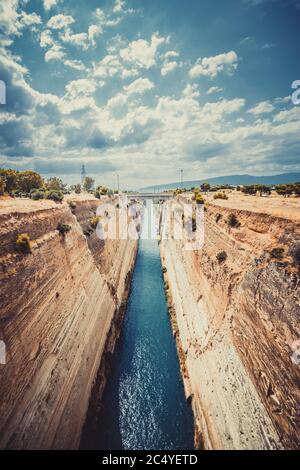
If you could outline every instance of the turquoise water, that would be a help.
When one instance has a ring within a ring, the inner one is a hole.
[[[190,407],[186,402],[180,374],[175,342],[171,332],[164,291],[159,250],[157,241],[141,240],[129,298],[121,335],[113,357],[110,375],[104,394],[99,429],[94,437],[93,448],[117,450],[124,449],[137,450],[141,449],[146,450],[193,450],[193,419]]]

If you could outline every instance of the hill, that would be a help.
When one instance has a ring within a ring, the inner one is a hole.
[[[224,185],[226,184],[235,186],[240,185],[262,184],[269,185],[273,185],[293,183],[300,181],[300,173],[285,173],[287,174],[282,174],[270,176],[255,176],[246,174],[244,175],[233,175],[223,176],[212,178],[208,178],[200,180],[188,181],[183,181],[183,187],[188,189],[192,187],[197,187],[204,183],[208,183],[211,185]],[[179,188],[182,184],[179,182],[173,182],[175,183],[164,184],[145,187],[140,189],[143,191],[154,190],[158,191]]]

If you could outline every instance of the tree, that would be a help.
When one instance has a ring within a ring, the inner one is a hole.
[[[33,188],[38,189],[43,187],[44,183],[43,178],[38,173],[31,171],[27,170],[29,171],[23,171],[18,173],[17,184],[18,188],[22,191],[26,193],[29,193]]]
[[[294,192],[296,196],[300,196],[300,182],[298,182],[294,184]]]
[[[248,195],[252,195],[255,196],[257,192],[257,187],[254,185],[246,185],[242,188],[242,192]]]
[[[60,178],[56,177],[51,177],[53,178],[48,179],[46,183],[46,188],[49,190],[62,191],[62,192],[66,190],[66,186]]]
[[[17,176],[18,172],[14,170],[10,169],[0,169],[0,177],[4,178],[5,186],[5,191],[9,193],[16,189],[17,185]]]
[[[277,194],[281,195],[285,197],[290,197],[288,196],[292,195],[294,190],[293,185],[278,185],[277,187],[276,185],[276,190]]]
[[[101,185],[97,187],[96,191],[100,193],[100,195],[106,195],[109,191],[109,189],[107,187],[103,186],[101,186]]]
[[[76,185],[71,185],[70,189],[76,193],[74,194],[80,194],[81,192],[81,185],[79,184],[74,184]]]
[[[259,191],[261,198],[263,195],[263,194],[267,195],[267,196],[271,194],[271,190],[269,186],[265,185],[256,185],[256,190]]]
[[[201,190],[204,192],[206,192],[210,191],[210,184],[206,183],[203,183],[201,186]]]
[[[83,187],[86,192],[87,190],[87,192],[92,190],[95,180],[92,178],[88,176],[86,176],[83,183]]]

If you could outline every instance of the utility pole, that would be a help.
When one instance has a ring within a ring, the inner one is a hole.
[[[83,188],[84,181],[86,177],[86,172],[85,165],[83,162],[81,172],[81,184]]]
[[[183,169],[180,170],[181,176],[181,189],[183,189]]]
[[[120,192],[119,177],[119,174],[117,174],[117,185],[118,195]]]

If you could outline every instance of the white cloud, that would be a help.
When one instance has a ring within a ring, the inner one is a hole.
[[[111,109],[119,109],[125,105],[126,105],[127,101],[127,97],[125,94],[119,93],[118,94],[108,100],[107,105],[108,108]]]
[[[129,95],[136,94],[142,94],[146,91],[150,90],[154,88],[154,83],[149,80],[150,79],[144,78],[139,78],[127,86],[124,87],[125,92]]]
[[[0,3],[0,8],[1,28],[2,32],[8,36],[13,35],[20,36],[24,28],[36,25],[41,24],[41,20],[40,16],[35,13],[27,13],[24,11],[20,11],[20,0],[2,0]]]
[[[230,52],[217,55],[217,56],[200,59],[198,59],[197,63],[190,69],[189,74],[190,78],[194,79],[201,76],[205,76],[211,78],[215,78],[219,73],[223,72],[228,74],[232,74],[237,68],[238,59],[237,55],[234,51],[230,51]]]
[[[50,30],[45,30],[41,32],[40,39],[40,46],[43,48],[50,46],[53,46],[55,43],[54,38],[53,40],[52,34]]]
[[[120,23],[121,19],[120,17],[116,17],[112,18],[111,16],[107,15],[103,9],[99,8],[97,8],[94,15],[97,20],[99,25],[101,28],[102,29],[106,27],[112,27],[116,26]]]
[[[116,0],[115,3],[114,7],[113,8],[113,12],[118,13],[119,13],[123,11],[125,6],[125,1],[123,0]]]
[[[46,62],[62,60],[65,56],[65,53],[61,46],[57,44],[55,44],[46,52],[44,57]]]
[[[1,27],[7,35],[15,34],[19,34],[19,30],[20,26],[18,19],[19,19],[19,15],[17,11],[18,5],[18,0],[9,0],[5,1],[0,1],[0,9]]]
[[[83,95],[84,96],[88,96],[92,94],[96,91],[97,87],[97,82],[93,79],[77,79],[79,80],[74,80],[69,82],[66,86],[66,91],[69,98],[73,99]]]
[[[41,17],[35,13],[27,14],[26,12],[22,12],[21,15],[20,23],[25,26],[30,26],[37,25],[42,23]]]
[[[95,38],[101,34],[103,33],[102,28],[98,25],[90,25],[88,29],[88,37],[89,41],[92,46],[95,46],[96,44]]]
[[[81,71],[86,69],[85,65],[80,61],[78,60],[73,60],[67,59],[63,61],[64,65],[65,65],[75,70]]]
[[[207,94],[219,93],[223,91],[223,88],[216,86],[212,87],[210,87],[207,92]]]
[[[94,63],[93,65],[94,69],[93,73],[94,77],[103,78],[111,77],[119,73],[120,73],[122,67],[121,66],[119,59],[114,55],[110,55],[105,56],[101,61],[96,64]]]
[[[174,70],[178,67],[178,63],[174,61],[170,62],[168,62],[163,65],[161,71],[161,75],[164,76],[165,76]]]
[[[200,96],[200,93],[198,89],[198,85],[196,84],[188,84],[182,92],[183,96],[191,98],[196,98]]]
[[[271,113],[275,109],[273,105],[268,101],[264,101],[259,103],[258,104],[249,110],[248,109],[248,113],[250,113],[254,115],[257,115]]]
[[[88,34],[83,32],[81,33],[77,33],[73,34],[71,30],[68,27],[64,32],[60,34],[60,38],[64,43],[73,45],[77,47],[79,47],[85,50],[89,47],[89,39]]]
[[[148,69],[156,64],[156,54],[158,49],[161,45],[167,41],[167,39],[163,37],[160,37],[157,33],[152,35],[151,39],[149,42],[143,39],[139,39],[130,43],[128,47],[120,50],[120,54],[121,58],[127,62],[132,63],[139,67]]]
[[[43,0],[44,9],[47,11],[48,11],[52,8],[56,6],[57,4],[61,2],[61,0]]]
[[[164,54],[164,58],[168,59],[171,58],[178,57],[179,55],[179,53],[175,51],[171,50],[169,51],[168,51]]]
[[[57,30],[66,28],[70,25],[74,23],[75,21],[73,17],[69,15],[57,14],[59,15],[52,16],[49,20],[47,24],[49,28]]]

